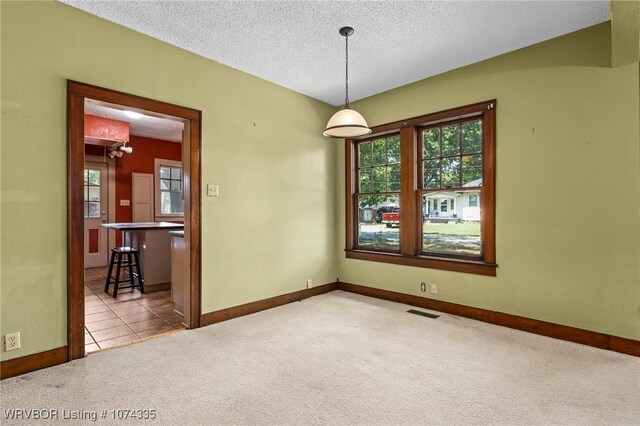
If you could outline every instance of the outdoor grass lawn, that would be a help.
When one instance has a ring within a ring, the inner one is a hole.
[[[447,224],[449,223],[435,224],[425,223],[423,226],[423,233],[428,234],[450,235],[465,236],[480,236],[480,223],[463,223]]]
[[[479,255],[481,242],[480,235],[480,223],[442,223],[434,224],[424,223],[423,228],[423,248],[428,251],[472,255]],[[367,225],[367,229],[360,230],[358,237],[358,246],[362,248],[368,248],[395,251],[399,251],[400,247],[399,227],[387,228],[382,225]]]

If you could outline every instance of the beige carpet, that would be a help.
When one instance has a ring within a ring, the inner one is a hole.
[[[96,423],[111,424],[112,409],[156,409],[155,421],[128,421],[137,424],[444,424],[460,425],[481,424],[536,424],[607,425],[640,424],[640,359],[633,357],[499,327],[444,314],[436,320],[406,313],[408,306],[338,291],[193,331],[187,331],[124,348],[93,354],[82,360],[1,382],[2,424],[45,424],[41,421],[6,421],[8,409],[52,409],[90,412],[107,410],[107,419]],[[92,424],[88,419],[77,423]]]

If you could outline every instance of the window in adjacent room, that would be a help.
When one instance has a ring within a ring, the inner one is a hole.
[[[155,159],[156,214],[156,217],[161,217],[184,216],[184,211],[183,180],[182,163],[178,161],[159,159]]]
[[[84,218],[100,218],[100,184],[101,178],[99,169],[84,169]]]
[[[346,253],[349,258],[393,263],[489,275],[495,274],[495,101],[489,101],[374,127],[372,135],[365,138],[346,141],[347,183]]]

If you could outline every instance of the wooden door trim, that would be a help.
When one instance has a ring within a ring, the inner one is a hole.
[[[86,98],[145,110],[188,120],[190,124],[190,148],[188,159],[183,155],[183,161],[189,161],[191,185],[185,197],[189,196],[190,213],[188,218],[190,229],[190,300],[191,304],[190,317],[190,328],[200,327],[201,295],[201,184],[201,111],[70,80],[67,80],[67,273],[67,312],[68,318],[67,336],[68,360],[85,357],[84,342],[84,216],[81,208],[83,199],[84,141],[84,102]]]

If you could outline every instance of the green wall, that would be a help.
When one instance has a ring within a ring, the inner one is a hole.
[[[335,281],[337,271],[334,235],[336,217],[335,194],[336,143],[321,136],[324,125],[336,108],[169,45],[59,3],[45,2],[1,2],[1,202],[1,319],[0,334],[16,331],[22,332],[22,349],[2,354],[4,360],[66,345],[66,78],[202,110],[202,182],[220,184],[220,198],[202,198],[202,312],[208,312],[306,288],[307,277],[319,284]]]
[[[636,339],[640,338],[640,196],[639,62],[612,68],[610,22],[421,81],[353,103],[353,107],[365,116],[371,126],[485,100],[497,98],[497,278],[347,259],[341,253],[339,261],[339,280],[421,296],[420,281],[440,284],[438,299]],[[344,154],[341,148],[337,160],[338,211],[344,212]],[[336,235],[338,252],[344,249],[344,217],[342,213]]]
[[[612,68],[610,24],[605,24],[383,93],[353,104],[374,125],[497,97],[497,244],[498,274],[497,278],[344,259],[344,162],[342,144],[321,137],[321,131],[335,108],[58,3],[0,2],[1,19],[0,240],[0,334],[21,331],[22,349],[0,355],[5,360],[66,345],[66,78],[203,110],[202,183],[218,183],[222,194],[219,198],[203,197],[202,312],[208,312],[305,288],[308,277],[318,284],[340,280],[418,295],[420,281],[439,283],[440,299],[640,339],[640,196],[639,63]]]

